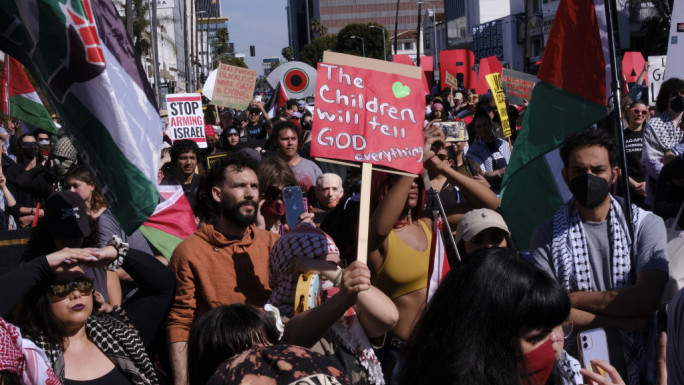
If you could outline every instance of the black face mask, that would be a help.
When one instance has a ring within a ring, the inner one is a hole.
[[[605,200],[609,193],[611,186],[606,180],[597,176],[590,174],[586,174],[572,179],[569,184],[569,188],[573,195],[576,201],[586,208],[593,208],[598,206]]]
[[[36,157],[38,148],[36,147],[29,147],[23,146],[21,147],[22,155],[23,157],[28,160],[32,160]]]
[[[680,113],[684,111],[684,96],[676,96],[670,103],[670,107],[672,111],[676,113]]]

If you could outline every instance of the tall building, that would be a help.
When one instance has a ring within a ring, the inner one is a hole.
[[[360,23],[364,24],[372,22],[382,25],[389,31],[390,36],[394,36],[395,23],[399,34],[411,30],[416,30],[418,25],[418,2],[414,0],[288,0],[287,10],[290,45],[298,55],[299,50],[310,41],[309,22],[312,18],[316,18],[321,24],[327,28],[328,33],[333,34],[337,33],[348,24],[355,23]],[[422,6],[421,13],[433,8],[438,13],[444,12],[444,0],[426,0]]]

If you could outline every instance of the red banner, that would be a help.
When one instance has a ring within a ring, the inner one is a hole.
[[[420,175],[423,168],[423,128],[426,111],[421,107],[425,101],[423,80],[395,74],[343,65],[324,63],[319,63],[317,74],[317,88],[313,122],[313,130],[311,152],[312,156],[358,162],[366,162]]]
[[[457,50],[446,50],[440,51],[440,70],[441,88],[443,89],[447,86],[446,81],[446,72],[458,78],[462,78],[464,88],[468,89],[472,89],[476,88],[477,75],[473,69],[475,62],[475,58],[472,51],[464,49],[459,49]]]
[[[476,92],[478,95],[487,93],[489,86],[486,80],[486,76],[492,73],[497,73],[501,74],[503,68],[496,56],[489,56],[491,57],[484,58],[480,60],[478,71],[477,84]]]

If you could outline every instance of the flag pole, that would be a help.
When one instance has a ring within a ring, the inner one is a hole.
[[[635,242],[634,236],[635,230],[633,226],[631,204],[631,196],[625,146],[622,113],[622,108],[620,95],[621,91],[621,79],[618,73],[615,43],[615,28],[613,24],[613,19],[616,8],[613,0],[604,0],[605,4],[608,39],[612,81],[611,86],[613,109],[611,123],[618,142],[616,146],[619,152],[619,158],[622,175],[622,185],[624,196],[624,204],[623,209],[630,237],[634,245]],[[630,250],[631,271],[634,272],[636,268],[634,253],[634,246]],[[632,280],[636,274],[630,273]]]

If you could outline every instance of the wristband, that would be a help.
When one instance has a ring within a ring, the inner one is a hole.
[[[114,247],[117,251],[117,258],[112,261],[108,266],[108,270],[115,271],[122,266],[124,257],[127,255],[129,248],[129,244],[123,241],[119,236],[114,234],[109,240],[105,246],[110,246]]]

